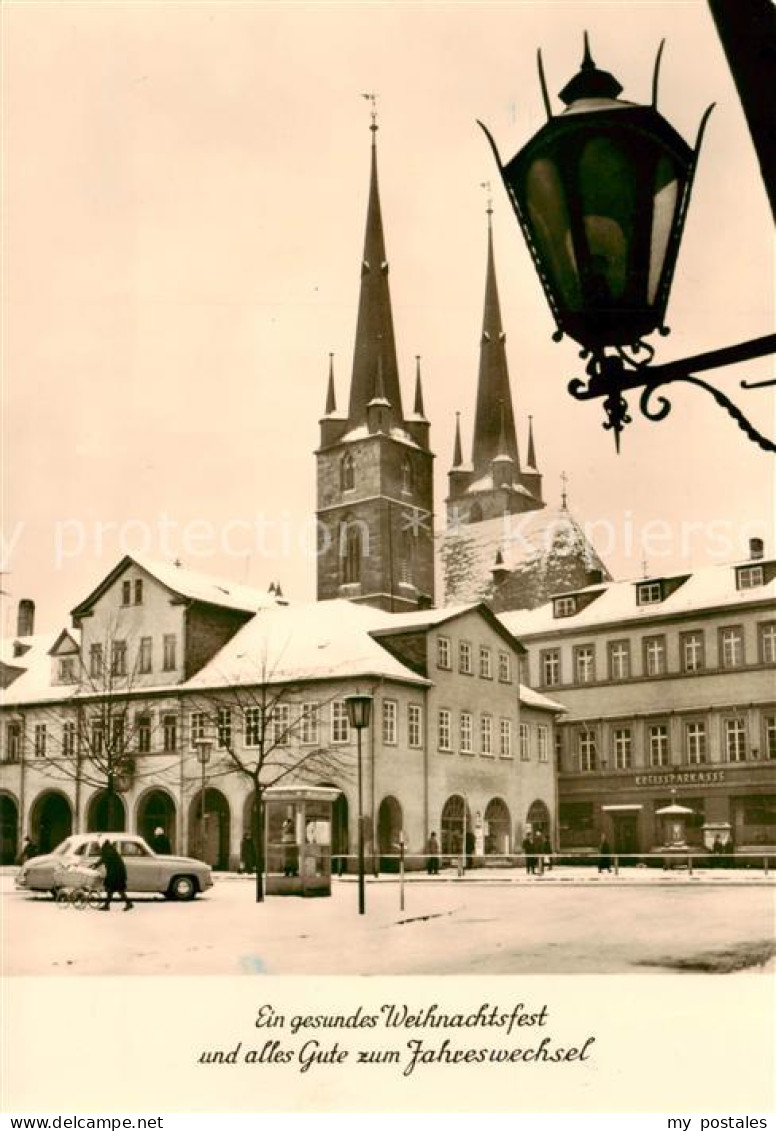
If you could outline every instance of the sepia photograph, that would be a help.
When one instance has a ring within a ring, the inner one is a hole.
[[[49,994],[112,986],[151,1003],[192,977],[212,1006],[295,975],[294,994],[330,990],[342,1028],[449,1030],[493,1026],[507,1044],[548,1018],[512,981],[566,975],[582,994],[632,976],[641,1001],[702,984],[772,999],[776,964],[776,582],[773,75],[776,15],[770,0],[333,3],[10,2],[3,9],[2,650],[0,654],[0,891],[3,981],[13,1003],[3,1036]],[[356,975],[417,994],[428,977],[449,976],[449,998],[367,1007],[336,987]],[[284,1029],[283,1010],[259,995],[254,1029]],[[554,1058],[586,1061],[595,1051],[592,1035]],[[477,993],[501,978],[504,1001]]]

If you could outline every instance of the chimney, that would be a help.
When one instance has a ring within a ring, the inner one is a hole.
[[[592,569],[587,571],[587,583],[589,586],[600,585],[603,583],[603,571],[600,569]]]
[[[751,538],[749,542],[750,556],[750,560],[761,560],[764,556],[764,543],[762,538]]]
[[[17,636],[22,637],[32,636],[34,632],[34,625],[35,603],[30,599],[21,599],[18,607],[17,630]]]

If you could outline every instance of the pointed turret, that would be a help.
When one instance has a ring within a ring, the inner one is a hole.
[[[425,415],[421,375],[420,355],[416,355],[416,377],[413,413],[405,420],[405,427],[413,440],[423,448],[428,448],[429,442],[430,425]]]
[[[454,447],[453,464],[453,469],[460,469],[463,463],[462,452],[462,447],[460,431],[460,412],[456,412],[456,421]]]
[[[420,356],[416,354],[416,379],[414,409],[414,415],[425,420],[424,404],[423,399],[421,376],[420,360]]]
[[[333,352],[329,354],[330,361],[326,403],[325,412],[326,417],[336,414],[336,402],[333,369]]]
[[[527,464],[522,470],[520,476],[520,482],[528,489],[539,504],[543,506],[542,476],[538,469],[535,446],[533,426],[533,417],[529,415],[529,424],[527,448]]]
[[[329,368],[325,412],[324,416],[320,421],[321,446],[325,447],[335,443],[342,437],[347,428],[347,420],[343,415],[337,412],[333,365],[333,353],[329,353]]]
[[[489,204],[486,281],[478,385],[472,456],[475,477],[488,475],[492,461],[499,453],[501,425],[500,402],[504,407],[504,430],[506,442],[506,452],[514,461],[515,469],[519,469],[519,460],[503,330],[493,251],[492,210]]]
[[[536,470],[537,468],[533,431],[533,416],[529,414],[529,429],[527,455],[527,466],[526,470]]]
[[[373,399],[374,380],[379,357],[382,357],[384,392],[390,404],[392,417],[400,424],[403,418],[388,277],[388,267],[383,230],[377,170],[376,135],[377,125],[374,119],[371,126],[372,134],[370,190],[361,273],[361,283],[348,417],[350,428],[365,424],[369,402]]]
[[[378,355],[374,381],[373,394],[367,406],[367,425],[370,433],[386,431],[388,413],[391,407],[390,402],[385,394],[383,375],[382,356]]]

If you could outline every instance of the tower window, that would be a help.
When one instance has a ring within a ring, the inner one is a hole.
[[[341,488],[344,492],[355,489],[355,470],[353,456],[348,452],[342,459],[340,468]]]
[[[361,580],[362,558],[362,545],[361,532],[359,524],[344,524],[341,542],[341,551],[343,559],[343,584],[358,584]]]
[[[414,484],[413,467],[409,457],[405,457],[402,466],[402,492],[408,494],[412,493]]]
[[[401,554],[399,564],[399,581],[403,584],[410,585],[414,585],[414,572],[415,538],[412,531],[407,530],[402,533],[401,544]]]

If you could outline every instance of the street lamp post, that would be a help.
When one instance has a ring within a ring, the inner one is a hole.
[[[205,739],[200,739],[195,742],[197,753],[197,758],[201,765],[201,804],[200,809],[202,857],[204,861],[206,842],[205,832],[206,810],[206,767],[210,760],[212,749],[212,741]]]
[[[362,731],[370,725],[373,697],[369,694],[355,694],[345,697],[349,723],[357,731],[357,772],[358,794],[358,894],[359,914],[365,914],[364,840],[362,784]]]
[[[707,390],[758,446],[776,452],[776,444],[761,434],[723,392],[693,374],[776,352],[776,334],[653,367],[654,348],[644,340],[651,333],[667,334],[665,315],[702,139],[713,105],[702,116],[694,150],[657,110],[658,76],[662,45],[655,64],[651,105],[641,105],[620,99],[621,83],[593,63],[586,34],[584,57],[579,73],[559,92],[566,109],[555,116],[551,109],[539,53],[539,74],[548,120],[511,160],[503,164],[493,138],[482,123],[557,326],[555,340],[567,335],[582,346],[588,380],[571,380],[567,390],[578,400],[602,398],[607,420],[603,427],[612,430],[618,450],[621,431],[631,420],[625,392],[642,389],[640,409],[649,420],[662,420],[670,410],[670,403],[660,390],[678,380]],[[740,382],[744,389],[774,385],[775,381]]]

